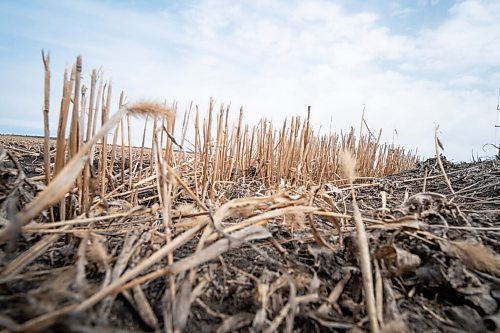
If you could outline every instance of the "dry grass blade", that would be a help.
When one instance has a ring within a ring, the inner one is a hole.
[[[129,271],[124,274],[119,278],[95,294],[78,305],[75,310],[76,312],[83,311],[91,307],[107,296],[114,292],[122,285],[128,281],[138,276],[142,272],[156,263],[173,251],[187,242],[199,232],[205,225],[199,225],[187,231],[173,239],[172,241],[161,248],[149,257],[142,261]]]
[[[133,294],[133,298],[135,302],[137,310],[143,321],[151,328],[157,330],[159,329],[159,322],[157,317],[152,308],[141,287],[139,285],[132,288]]]
[[[171,265],[167,270],[170,274],[178,274],[186,270],[190,269],[215,258],[221,254],[229,250],[240,246],[244,243],[253,240],[263,239],[271,237],[271,235],[265,228],[258,226],[252,226],[247,228],[240,230],[230,234],[230,239],[224,238],[207,247],[195,255],[185,258]]]
[[[50,168],[50,155],[49,142],[50,138],[49,121],[50,99],[50,80],[51,76],[50,69],[50,54],[45,55],[43,48],[42,51],[42,58],[45,72],[44,103],[43,114],[44,112],[44,139],[45,137],[44,146],[44,160],[45,176],[46,184],[49,185],[51,173]]]
[[[383,314],[384,310],[384,305],[383,284],[382,277],[379,265],[377,261],[374,261],[375,275],[375,292],[376,304],[377,318],[379,323],[382,328],[385,326]]]
[[[173,306],[173,325],[174,331],[179,332],[184,331],[190,311],[191,304],[198,295],[193,295],[193,292],[191,282],[189,278],[185,278],[181,284],[174,303]]]
[[[110,129],[122,118],[126,111],[123,109],[119,111],[105,124],[101,128],[91,140],[85,144],[78,154],[71,159],[45,190],[38,195],[25,209],[18,214],[17,218],[20,224],[24,225],[34,218],[39,215],[41,211],[62,199],[72,186],[74,181],[80,174],[85,164],[89,159],[88,153],[93,145],[101,138],[105,136]]]
[[[335,251],[334,247],[327,242],[324,238],[319,232],[317,228],[315,223],[313,214],[308,214],[309,224],[311,228],[311,231],[316,242],[321,245],[326,247],[333,251]],[[313,206],[314,197],[318,191],[320,187],[318,186],[317,186],[311,190],[310,193],[309,206]],[[336,224],[339,232],[340,244],[342,244],[342,236],[340,227],[337,222]]]
[[[353,219],[356,227],[359,256],[359,262],[361,270],[366,301],[366,307],[370,323],[371,331],[375,333],[379,333],[379,323],[377,317],[377,313],[372,274],[370,255],[368,240],[363,221],[357,203],[354,189],[352,189]],[[341,156],[344,175],[348,180],[351,188],[355,179],[355,170],[356,166],[355,161],[351,153],[346,150],[344,150]]]
[[[52,325],[61,317],[68,314],[74,309],[75,305],[71,305],[55,311],[49,312],[40,316],[34,318],[26,322],[18,327],[18,332],[28,332],[32,333],[37,332],[44,332]],[[0,332],[4,333],[4,331]]]
[[[89,158],[88,154],[94,144],[108,133],[122,118],[126,113],[126,109],[122,108],[109,119],[99,130],[90,141],[86,143],[76,156],[74,156],[54,179],[49,186],[28,205],[23,211],[19,213],[17,217],[20,224],[24,225],[37,216],[44,209],[60,201],[73,185],[74,180],[78,177]],[[132,112],[136,112],[142,115],[149,111],[153,112],[158,109],[141,108],[135,107]]]
[[[347,271],[342,278],[336,285],[330,293],[328,297],[328,302],[323,303],[318,309],[317,312],[322,315],[325,315],[330,311],[332,304],[336,304],[336,303],[341,295],[347,283],[350,279],[351,275],[350,271]]]
[[[441,247],[448,253],[455,257],[459,258],[470,268],[490,273],[500,278],[500,256],[488,247],[479,244],[475,244],[470,241],[451,241],[449,242],[441,242]]]
[[[238,331],[239,329],[243,328],[248,325],[252,322],[253,315],[251,313],[243,312],[224,318],[222,323],[217,330],[216,333],[226,333]]]
[[[448,187],[451,193],[451,194],[455,194],[455,192],[452,186],[448,176],[446,173],[441,157],[440,149],[443,150],[443,145],[438,136],[438,132],[439,126],[437,126],[435,130],[435,144],[436,158],[439,165],[441,171]]]
[[[377,317],[377,313],[373,281],[370,256],[367,236],[359,209],[356,202],[353,200],[353,219],[355,223],[357,232],[357,239],[359,251],[359,258],[363,281],[363,285],[365,293],[367,313],[370,321],[371,331],[375,333],[379,332],[379,325]]]
[[[86,233],[83,238],[79,245],[77,254],[78,258],[76,264],[75,263],[76,269],[75,288],[78,290],[82,290],[86,287],[87,283],[86,272],[86,267],[88,263],[86,256],[86,252],[88,243],[89,243],[88,238],[88,233]]]
[[[127,267],[129,263],[130,258],[132,257],[133,253],[142,243],[140,240],[138,241],[139,236],[138,233],[132,233],[127,235],[123,243],[123,246],[114,266],[111,275],[111,281],[115,281],[120,277]],[[114,296],[109,296],[103,300],[99,310],[100,315],[105,318],[109,317],[115,298]]]
[[[268,333],[276,332],[279,326],[283,321],[288,314],[290,310],[291,304],[288,302],[281,310],[276,318],[272,322],[270,326],[266,328],[263,332]],[[295,297],[295,305],[305,304],[314,302],[318,302],[319,298],[317,294],[306,294],[308,295],[299,296]]]
[[[231,232],[237,230],[256,224],[269,221],[271,219],[276,217],[281,216],[293,214],[317,213],[317,207],[301,206],[294,206],[290,207],[282,208],[271,210],[244,220],[236,224],[230,225],[223,229],[224,232]]]
[[[112,214],[103,216],[88,218],[79,218],[72,220],[61,221],[50,223],[39,223],[25,226],[20,229],[24,232],[35,232],[41,229],[48,229],[61,227],[68,226],[75,226],[88,225],[95,222],[110,220],[120,217],[129,216],[138,209],[132,209],[131,211],[120,213]]]
[[[24,225],[39,215],[41,211],[60,201],[66,194],[69,190],[73,188],[75,179],[79,176],[85,164],[90,160],[88,156],[74,157],[66,166],[53,180],[45,190],[38,196],[23,210],[16,216],[17,220],[20,225]]]
[[[173,275],[178,274],[186,270],[191,269],[201,264],[214,258],[230,249],[239,247],[242,244],[251,240],[269,238],[270,236],[269,232],[264,228],[257,226],[252,226],[229,235],[225,232],[226,238],[222,239],[202,250],[197,251],[196,253],[188,257],[178,261],[172,265],[166,267],[143,276],[119,288],[120,291],[128,289],[138,284],[169,274]],[[202,239],[205,237],[202,234]],[[203,252],[201,256],[199,254]],[[203,224],[202,227],[206,224]]]

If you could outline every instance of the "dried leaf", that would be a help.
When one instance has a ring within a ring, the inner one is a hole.
[[[383,246],[379,248],[375,255],[375,259],[384,259],[388,265],[391,270],[398,276],[408,272],[413,272],[421,263],[420,257],[409,252],[392,245],[387,246]]]

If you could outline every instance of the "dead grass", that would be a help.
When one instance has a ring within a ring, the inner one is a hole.
[[[145,101],[125,105],[122,92],[117,112],[112,113],[112,85],[97,78],[96,71],[92,71],[89,96],[81,77],[82,59],[78,57],[75,66],[65,72],[55,151],[50,154],[47,121],[45,136],[45,180],[48,185],[24,206],[8,215],[8,220],[0,232],[0,242],[12,244],[24,233],[49,233],[12,261],[4,256],[0,277],[4,281],[12,279],[41,256],[63,236],[79,247],[74,289],[86,296],[78,301],[65,301],[15,327],[17,331],[43,331],[63,316],[81,314],[95,306],[110,307],[116,294],[120,293],[139,309],[139,316],[154,330],[160,327],[159,320],[142,292],[145,282],[168,276],[168,285],[163,296],[164,307],[176,313],[188,313],[206,277],[196,270],[201,265],[232,249],[247,245],[262,254],[254,241],[273,237],[265,227],[268,222],[283,218],[291,229],[307,229],[306,218],[318,245],[333,249],[314,223],[316,217],[323,216],[332,222],[342,240],[341,227],[354,221],[363,240],[359,246],[362,252],[363,278],[370,301],[368,307],[373,331],[378,331],[369,250],[361,216],[355,205],[354,215],[331,205],[324,185],[331,189],[348,184],[354,193],[356,178],[380,177],[411,168],[417,163],[416,153],[380,141],[380,135],[361,134],[366,123],[362,117],[358,137],[353,128],[347,133],[318,134],[311,124],[311,110],[304,118],[290,117],[280,127],[265,119],[252,128],[244,124],[244,112],[241,108],[236,124],[229,121],[230,107],[221,105],[218,112],[212,99],[209,104],[207,118],[202,119],[197,106],[191,123],[191,108],[184,115],[180,136],[176,132],[177,106]],[[284,271],[290,285],[289,299],[277,317],[264,320],[265,311],[255,318],[254,326],[264,331],[272,331],[287,321],[285,330],[291,332],[297,306],[318,301],[318,294],[296,295],[291,277]],[[133,237],[137,226],[121,224],[131,217],[140,215],[144,220],[160,220],[162,224],[143,224],[151,228],[150,237],[159,237],[158,246],[137,262],[129,263],[137,248],[127,243]],[[130,115],[144,118],[142,147],[132,152]],[[228,190],[251,181],[259,185],[258,196],[241,198]],[[166,313],[162,326],[179,333],[185,328],[186,319]],[[104,243],[101,232],[120,234],[125,240],[118,253]],[[87,274],[91,264],[97,264],[104,277],[101,286],[90,286]],[[44,114],[48,120],[50,79],[49,57],[43,56],[46,76]],[[188,242],[196,242],[196,251],[176,260],[175,251]],[[265,310],[269,290],[261,287],[261,301]],[[146,148],[146,131],[152,131],[151,149]],[[338,300],[339,286],[330,296],[332,302]],[[107,136],[114,129],[113,144],[108,145]],[[107,214],[110,221],[107,229],[101,224]],[[193,138],[187,136],[189,126],[193,126]],[[183,274],[191,271],[189,279]],[[342,157],[341,151],[350,152]],[[280,244],[272,243],[280,250]]]

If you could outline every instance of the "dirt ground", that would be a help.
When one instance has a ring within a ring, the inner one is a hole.
[[[135,210],[118,197],[104,205],[96,205],[92,213],[97,219],[90,225],[80,224],[52,228],[41,224],[49,221],[49,210],[17,233],[6,233],[16,213],[44,189],[42,141],[36,138],[0,136],[0,225],[3,229],[0,248],[0,326],[1,332],[161,332],[173,328],[188,332],[370,332],[370,323],[366,308],[366,296],[359,262],[357,233],[351,219],[337,216],[353,214],[351,187],[334,182],[311,188],[284,188],[288,202],[305,199],[310,205],[339,214],[335,217],[299,213],[267,219],[264,225],[270,236],[233,244],[227,239],[228,250],[209,260],[201,260],[202,253],[195,253],[201,233],[173,251],[173,262],[188,265],[191,269],[167,269],[164,273],[108,296],[89,308],[79,310],[78,305],[89,299],[124,272],[132,270],[166,246],[154,188],[140,193],[140,207]],[[368,235],[377,318],[381,332],[500,332],[500,162],[495,160],[455,164],[442,157],[449,186],[435,158],[422,162],[414,169],[381,179],[360,179],[354,184],[357,200]],[[218,189],[224,202],[251,196],[277,201],[276,192],[265,189],[258,179],[244,178],[238,183],[229,183]],[[191,203],[190,198],[179,191],[173,203],[172,214],[175,238],[198,221],[192,212],[183,214],[181,208]],[[165,257],[143,271],[141,277],[173,265]],[[244,216],[233,216],[224,221],[224,228],[261,212],[250,212]],[[196,265],[190,265],[191,260],[199,260]],[[262,210],[271,211],[267,205]]]

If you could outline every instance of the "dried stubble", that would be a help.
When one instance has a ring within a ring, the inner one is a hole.
[[[125,274],[112,281],[79,305],[74,304],[27,322],[20,329],[31,328],[39,321],[47,322],[69,312],[84,311],[118,290],[122,292],[152,278],[167,274],[175,275],[185,270],[192,269],[230,249],[244,245],[252,246],[248,240],[271,237],[261,224],[281,216],[292,227],[304,228],[304,219],[307,214],[312,228],[314,215],[327,216],[333,220],[340,233],[340,227],[337,218],[350,218],[344,214],[338,214],[312,205],[316,191],[301,191],[299,196],[283,192],[268,196],[237,199],[226,197],[221,184],[238,184],[250,179],[260,182],[270,194],[284,187],[289,190],[307,188],[326,183],[352,183],[355,174],[361,177],[382,176],[412,167],[417,161],[416,155],[399,147],[380,143],[380,134],[375,139],[362,117],[358,139],[353,129],[348,133],[320,135],[311,127],[311,111],[309,107],[305,120],[294,116],[280,127],[265,119],[252,128],[242,122],[244,113],[241,108],[236,124],[229,122],[230,106],[221,106],[218,113],[214,113],[215,101],[210,99],[207,119],[200,120],[199,107],[195,106],[194,125],[191,148],[188,133],[190,108],[184,115],[180,144],[176,143],[175,123],[177,107],[146,101],[125,105],[122,92],[118,111],[111,116],[112,83],[97,85],[97,71],[92,72],[89,99],[81,87],[82,60],[79,56],[68,81],[68,70],[65,72],[54,163],[53,178],[46,163],[48,185],[34,200],[18,213],[12,223],[22,226],[39,217],[43,210],[51,207],[58,208],[59,220],[81,220],[86,215],[89,234],[93,232],[93,223],[100,219],[91,215],[100,207],[107,209],[114,204],[126,208],[120,222],[138,212],[163,220],[164,245]],[[145,121],[139,154],[132,149],[130,115],[144,116]],[[191,255],[182,261],[174,261],[173,253],[175,249],[191,240],[204,229],[196,251],[200,256]],[[27,252],[10,266],[12,271],[17,271],[44,253],[40,250]],[[350,150],[354,156],[345,179],[340,176],[341,163],[347,159],[338,158],[341,150]],[[145,147],[148,118],[153,118],[152,151]],[[148,269],[163,259],[167,258],[167,268],[141,276]],[[172,277],[165,294],[171,303],[175,300],[176,285]],[[49,59],[43,56],[46,74],[46,97],[50,88],[47,78],[50,74]],[[45,238],[39,248],[47,249],[59,236]],[[114,129],[114,137],[110,152],[107,141],[108,133]],[[242,222],[228,226],[223,222],[228,219],[243,219]],[[71,232],[72,224],[63,226],[58,235]],[[66,132],[70,105],[73,105],[68,136]],[[119,131],[121,135],[121,149],[116,149]],[[173,322],[174,329],[182,331],[182,324]],[[101,110],[101,125],[97,130],[97,117]],[[173,219],[181,219],[177,232]],[[125,129],[124,116],[127,122],[127,141],[125,144]],[[363,125],[368,129],[369,135],[362,135]],[[49,104],[47,99],[43,112],[48,113]],[[181,204],[192,201],[198,207]],[[0,239],[4,239],[5,228],[0,231]],[[151,194],[148,198],[140,197],[143,192]],[[316,229],[316,239],[323,239]],[[138,205],[145,201],[147,208]]]

